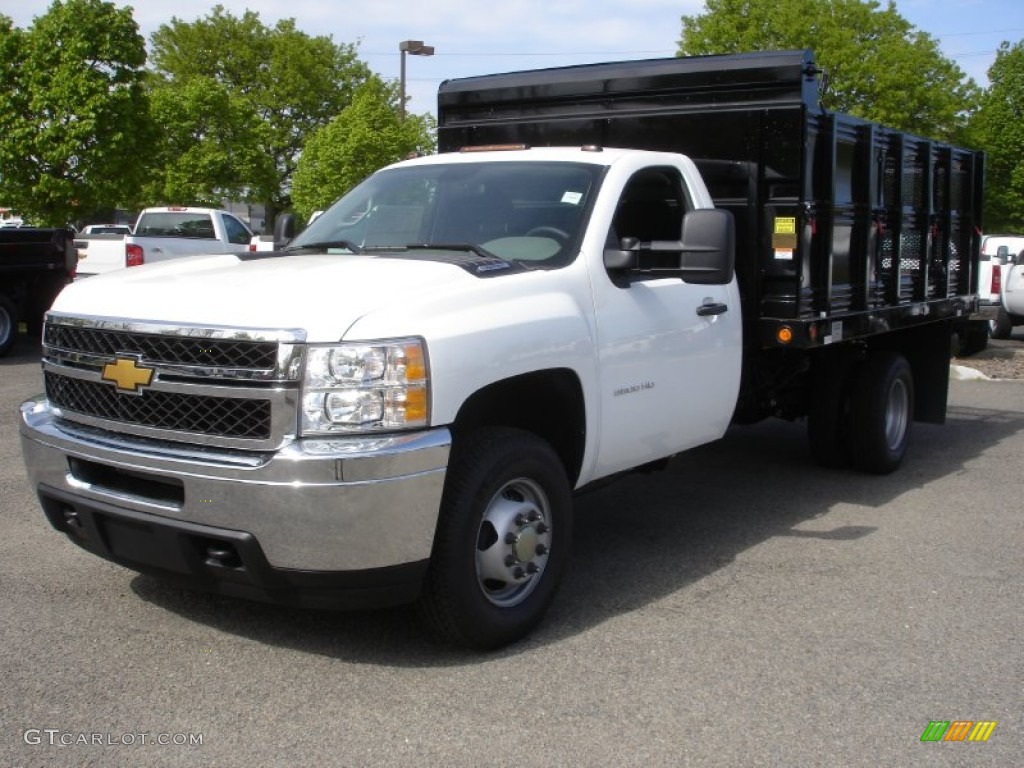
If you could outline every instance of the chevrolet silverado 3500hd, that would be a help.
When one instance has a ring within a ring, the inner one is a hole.
[[[570,555],[573,490],[631,469],[650,466],[723,435],[731,422],[805,418],[816,460],[886,474],[903,461],[912,422],[945,419],[951,335],[976,308],[982,156],[819,108],[817,70],[808,51],[591,65],[448,81],[439,89],[439,154],[384,168],[347,194],[282,250],[181,259],[97,278],[65,289],[48,315],[44,333],[44,394],[22,405],[21,433],[28,472],[50,523],[84,548],[128,567],[221,593],[310,606],[378,605],[415,600],[429,628],[447,640],[480,648],[501,646],[530,632],[547,610]]]

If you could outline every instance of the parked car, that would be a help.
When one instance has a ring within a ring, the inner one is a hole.
[[[28,226],[22,217],[8,208],[0,208],[0,228],[19,228]]]
[[[245,224],[229,212],[216,209],[174,206],[149,208],[142,211],[132,232],[117,234],[92,233],[80,235],[75,241],[80,261],[80,275],[84,277],[175,258],[200,254],[217,254],[247,252],[254,237]]]
[[[979,311],[988,318],[990,334],[993,338],[1000,339],[1008,338],[1012,330],[1012,322],[1001,302],[1002,287],[1005,281],[1004,271],[1010,256],[1018,254],[1024,247],[1024,235],[1002,234],[993,234],[983,236],[981,249],[979,275]]]
[[[185,256],[248,252],[253,236],[249,228],[239,219],[227,211],[205,208],[172,206],[160,208],[148,208],[141,213],[132,234],[126,237],[126,266],[137,266]]]

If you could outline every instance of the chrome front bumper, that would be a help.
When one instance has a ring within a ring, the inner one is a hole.
[[[74,536],[64,523],[77,526],[77,505],[100,516],[119,520],[117,529],[139,525],[200,536],[205,529],[249,541],[271,571],[359,572],[425,563],[431,552],[451,441],[450,433],[444,428],[404,435],[298,440],[277,451],[255,452],[182,445],[119,435],[62,421],[43,394],[22,404],[20,425],[21,443],[29,478],[53,524]],[[146,543],[132,539],[130,552],[109,558],[144,571],[165,569],[147,566]],[[102,547],[111,544],[97,528]],[[230,557],[225,562],[229,569],[238,565]]]

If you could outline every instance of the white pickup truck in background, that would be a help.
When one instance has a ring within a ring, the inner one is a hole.
[[[1013,319],[1002,297],[1009,288],[1009,278],[1015,262],[1021,260],[1017,257],[1024,249],[1024,235],[994,234],[983,236],[980,259],[979,297],[980,311],[989,318],[989,330],[991,338],[1008,339],[1014,325],[1024,324],[1024,309],[1017,311],[1017,320]],[[1018,284],[1015,290],[1019,292],[1024,291],[1024,285]]]
[[[147,208],[140,215],[131,235],[100,234],[79,236],[75,241],[78,252],[81,276],[101,274],[122,268],[198,254],[221,254],[247,251],[253,236],[248,227],[239,219],[227,211],[207,208],[171,206]]]
[[[1004,338],[1009,337],[1013,327],[1024,324],[1024,237],[1011,238],[1019,242],[1015,243],[1020,246],[1019,250],[1011,252],[1007,258],[1007,262],[1003,267],[1003,274],[1001,298],[1001,304],[1007,326]]]

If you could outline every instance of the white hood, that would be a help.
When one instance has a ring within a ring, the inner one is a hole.
[[[143,321],[185,323],[209,326],[306,330],[308,341],[333,341],[341,339],[347,329],[363,315],[391,306],[407,310],[409,305],[426,299],[435,301],[443,295],[472,288],[479,280],[455,266],[435,262],[347,255],[300,255],[251,259],[231,255],[191,257],[140,267],[134,267],[78,281],[64,289],[53,305],[53,312]]]

